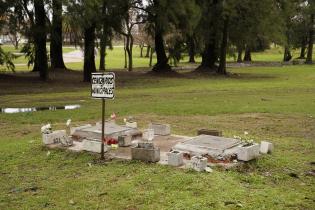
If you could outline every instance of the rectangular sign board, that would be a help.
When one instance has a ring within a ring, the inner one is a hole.
[[[108,72],[104,73],[92,73],[91,82],[91,95],[93,98],[108,99],[114,99],[115,81],[115,74],[112,72]]]

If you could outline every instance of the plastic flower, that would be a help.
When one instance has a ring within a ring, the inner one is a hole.
[[[124,117],[124,123],[128,122],[127,121],[126,117],[125,119]]]
[[[116,119],[116,114],[114,113],[111,114],[111,119],[114,120]]]
[[[41,127],[41,132],[44,134],[48,134],[52,132],[51,130],[52,130],[51,124],[48,124]]]
[[[244,135],[248,135],[249,134],[246,130],[244,133]]]

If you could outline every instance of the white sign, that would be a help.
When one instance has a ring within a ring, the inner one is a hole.
[[[107,72],[109,73],[92,73],[91,84],[91,96],[94,98],[113,99],[114,99],[115,79],[115,74],[111,72]]]

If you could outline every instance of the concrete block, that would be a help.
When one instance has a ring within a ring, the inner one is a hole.
[[[132,141],[132,136],[126,135],[122,135],[124,136],[119,136],[118,139],[118,145],[121,147],[126,147],[131,145]]]
[[[208,160],[207,159],[207,158],[200,156],[193,156],[191,159],[191,165],[192,169],[193,169],[199,172],[204,171],[206,169]]]
[[[217,136],[221,137],[222,135],[222,131],[216,130],[201,129],[197,131],[197,135],[199,136],[200,135],[206,135]]]
[[[154,130],[154,134],[156,135],[160,135],[164,136],[172,134],[171,133],[171,129],[169,124],[162,124],[154,123],[150,123],[149,125],[149,129],[153,129]]]
[[[253,145],[245,147],[243,146],[238,146],[237,155],[237,159],[243,161],[249,161],[258,157],[259,155],[260,145],[258,144],[253,144]]]
[[[131,156],[133,160],[139,160],[149,162],[156,162],[160,161],[160,149],[158,148],[149,149],[136,147],[132,147],[131,150]]]
[[[139,142],[138,145],[139,148],[149,149],[153,149],[154,148],[154,144],[151,142]]]
[[[42,137],[43,143],[46,145],[53,144],[57,144],[70,145],[71,141],[68,137],[65,130],[58,130],[48,134],[43,134]]]
[[[168,153],[167,152],[168,158],[168,165],[174,166],[177,167],[183,165],[183,153],[177,151],[173,151]]]
[[[137,122],[126,122],[126,126],[132,128],[137,128]]]
[[[82,149],[85,151],[97,153],[101,153],[101,142],[98,140],[97,139],[93,140],[90,139],[86,139],[82,141]],[[109,150],[108,149],[107,145],[104,145],[104,150],[105,152]]]
[[[265,141],[261,141],[260,148],[260,153],[265,154],[270,153],[273,151],[273,147],[274,148],[272,143]]]
[[[144,140],[152,141],[154,138],[154,129],[147,129],[143,131],[143,136],[142,136]]]

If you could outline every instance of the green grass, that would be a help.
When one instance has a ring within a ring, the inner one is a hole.
[[[97,161],[98,157],[83,153],[76,154],[54,149],[48,157],[48,150],[41,146],[40,128],[42,124],[51,122],[55,128],[63,128],[67,119],[71,118],[74,124],[93,123],[100,120],[101,104],[99,100],[91,99],[89,95],[89,84],[79,83],[81,72],[71,72],[67,77],[63,75],[48,83],[43,83],[33,79],[0,79],[0,107],[20,107],[49,105],[82,104],[82,109],[67,111],[48,111],[32,113],[10,114],[0,114],[0,209],[227,209],[257,209],[313,209],[315,202],[315,178],[304,173],[315,169],[310,163],[314,162],[315,116],[315,75],[314,66],[287,66],[281,67],[232,68],[228,70],[233,74],[229,77],[198,75],[185,71],[177,77],[159,77],[137,72],[129,73],[117,72],[116,100],[106,102],[106,116],[115,111],[120,123],[125,116],[133,115],[142,129],[151,121],[171,123],[173,133],[187,135],[195,135],[197,129],[206,128],[222,130],[225,136],[241,135],[246,130],[257,141],[268,139],[275,144],[275,152],[243,166],[225,171],[220,168],[214,168],[214,173],[209,174],[177,169],[171,167],[135,162],[114,161],[102,164]],[[296,174],[298,178],[291,177],[290,174]]]

